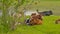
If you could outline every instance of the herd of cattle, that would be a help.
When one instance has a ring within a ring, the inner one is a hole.
[[[54,14],[53,13],[52,11],[48,11],[40,12],[37,11],[37,15],[36,13],[32,13],[30,17],[31,18],[26,19],[25,23],[28,25],[39,25],[43,24],[43,18],[41,17],[45,16],[49,16]],[[13,17],[13,21],[9,24],[11,24],[10,28],[12,29],[10,30],[14,30],[16,26],[16,25],[20,25],[21,23],[19,19],[20,19],[22,15],[19,11],[19,13],[12,13],[11,16]],[[60,20],[60,19],[56,19],[58,20],[55,20],[55,24],[59,24]],[[18,20],[19,20],[19,21],[18,22]]]
[[[29,17],[26,21],[26,24],[31,25],[36,25],[40,24],[40,26],[43,22],[43,20],[42,16],[48,16],[53,15],[53,13],[50,9],[50,11],[38,12],[37,10],[38,14],[34,13],[31,14],[30,19]],[[60,21],[60,19],[57,19],[55,22],[55,24],[58,24]]]
[[[31,25],[36,25],[44,23],[43,22],[43,18],[41,17],[45,16],[49,16],[54,14],[53,13],[50,9],[50,11],[46,11],[40,12],[37,10],[37,13],[33,13],[29,16],[31,17],[25,20],[25,22],[26,24]],[[21,24],[20,23],[19,21],[16,21],[22,16],[21,13],[15,13],[10,16],[13,16],[14,22]],[[55,24],[58,24],[60,21],[60,19],[57,19],[55,22]],[[17,19],[16,20],[16,18],[17,18]]]

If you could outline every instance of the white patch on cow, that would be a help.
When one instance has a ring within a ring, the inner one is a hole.
[[[39,14],[36,12],[38,11],[27,10],[29,11],[24,12],[24,15],[28,16],[29,14],[29,16],[33,13]],[[40,10],[40,12],[41,12],[41,11]]]

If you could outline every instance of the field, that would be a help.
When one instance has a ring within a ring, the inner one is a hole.
[[[32,26],[26,25],[22,25],[18,26],[16,30],[14,31],[9,31],[8,34],[60,34],[60,24],[55,24],[55,20],[59,18],[60,18],[60,16],[47,16],[43,17],[43,24],[41,25],[36,25]]]
[[[18,26],[16,30],[12,31],[8,31],[8,33],[7,34],[60,34],[60,24],[55,24],[55,20],[60,18],[60,16],[56,16],[59,15],[60,15],[60,1],[43,1],[45,0],[38,2],[37,5],[33,3],[36,3],[34,2],[30,5],[29,6],[27,4],[26,8],[28,6],[28,8],[26,9],[30,10],[34,10],[38,9],[39,11],[52,10],[53,11],[53,15],[51,16],[44,16],[43,19],[43,24],[41,25],[37,25],[31,26],[24,24],[23,26],[23,24]],[[5,28],[1,25],[0,26],[0,34],[5,34],[3,31],[5,31],[1,28]],[[1,23],[1,19],[0,21]],[[22,20],[23,20],[23,19],[22,18]]]

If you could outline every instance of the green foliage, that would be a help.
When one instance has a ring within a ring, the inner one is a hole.
[[[13,20],[8,14],[9,10],[7,9],[11,6],[18,7],[14,9],[19,9],[17,8],[21,5],[18,5],[18,0],[3,0],[2,3],[3,5],[2,9],[3,7],[2,11],[3,9],[2,14],[2,20],[1,18],[2,22],[2,26],[5,28],[3,28],[4,32],[8,33],[6,32],[8,32],[10,28],[9,29],[10,25],[10,22],[14,21]],[[22,0],[21,3],[22,6],[23,2],[22,4],[23,0]],[[8,24],[7,22],[8,20]],[[20,3],[20,2],[19,1],[19,3]]]

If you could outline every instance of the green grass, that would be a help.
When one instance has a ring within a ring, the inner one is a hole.
[[[8,34],[60,34],[60,24],[55,24],[55,20],[59,18],[60,18],[60,16],[46,16],[44,17],[43,18],[43,24],[41,25],[39,25],[30,26],[26,25],[22,25],[18,26],[16,30],[12,31],[9,31]]]

